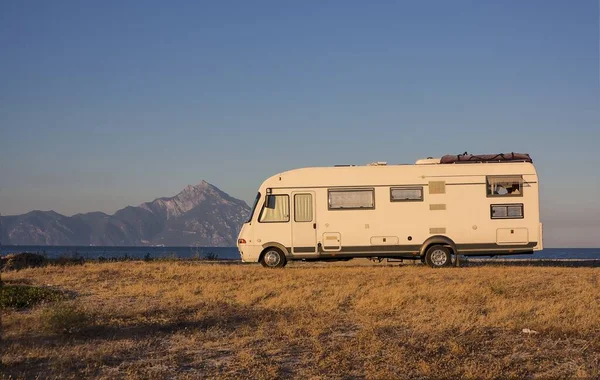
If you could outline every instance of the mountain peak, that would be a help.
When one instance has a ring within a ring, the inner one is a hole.
[[[206,181],[205,180],[201,180],[201,182],[195,185],[190,185],[192,184],[187,185],[181,193],[192,192],[199,190],[203,190],[209,187],[212,187],[212,185]]]
[[[192,201],[195,203],[194,199],[200,198],[204,198],[205,195],[210,194],[215,192],[214,186],[207,182],[203,180],[201,182],[195,185],[188,185],[179,193],[170,199],[173,199],[171,200]]]
[[[245,202],[234,199],[203,179],[201,182],[195,185],[189,185],[176,195],[169,198],[159,198],[151,202],[143,204],[140,206],[152,212],[166,215],[167,219],[178,217],[195,208],[202,204],[211,205],[210,207],[220,207],[217,205],[229,205],[233,203],[247,209],[248,207]]]

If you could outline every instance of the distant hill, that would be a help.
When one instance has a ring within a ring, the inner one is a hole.
[[[244,201],[232,197],[205,181],[196,185],[187,187],[174,197],[157,199],[136,207],[128,206],[111,215],[100,212],[92,212],[68,217],[52,211],[33,211],[26,214],[0,217],[0,239],[2,244],[25,245],[93,245],[116,246],[162,245],[169,246],[234,246],[240,227],[251,210]]]

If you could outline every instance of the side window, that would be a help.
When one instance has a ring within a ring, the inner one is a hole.
[[[294,194],[294,222],[311,222],[313,219],[313,213],[312,194]]]
[[[259,222],[289,222],[289,195],[270,195],[267,196],[264,204],[259,218]]]
[[[487,196],[497,197],[510,196],[522,196],[523,192],[523,180],[522,176],[487,176]]]
[[[423,201],[423,187],[408,187],[396,188],[392,187],[390,190],[390,199],[392,202],[415,201]]]
[[[491,219],[520,219],[524,218],[524,208],[523,204],[491,204]]]
[[[374,200],[374,189],[344,189],[342,190],[328,190],[328,205],[330,210],[355,209],[375,209]]]

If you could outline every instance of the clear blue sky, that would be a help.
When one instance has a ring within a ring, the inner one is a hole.
[[[96,210],[111,213],[124,206],[175,194],[186,185],[205,179],[234,196],[250,202],[263,179],[279,171],[304,166],[380,161],[406,163],[422,157],[464,152],[485,153],[511,151],[532,153],[542,180],[542,218],[547,225],[546,240],[556,245],[586,244],[600,246],[600,140],[599,13],[597,0],[561,1],[402,1],[395,2],[335,1],[268,2],[194,1],[0,1],[0,213],[11,214],[53,209],[66,214]]]

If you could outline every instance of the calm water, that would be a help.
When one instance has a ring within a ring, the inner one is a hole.
[[[142,258],[148,255],[152,258],[170,257],[185,258],[215,256],[219,259],[228,259],[239,260],[240,256],[236,247],[113,247],[79,246],[15,246],[9,245],[0,247],[0,254],[28,252],[45,254],[49,257],[58,257],[64,255],[75,255],[90,259],[105,258],[117,258],[127,256],[133,258]],[[548,248],[530,255],[496,256],[500,258],[537,259],[600,259],[600,248]]]

